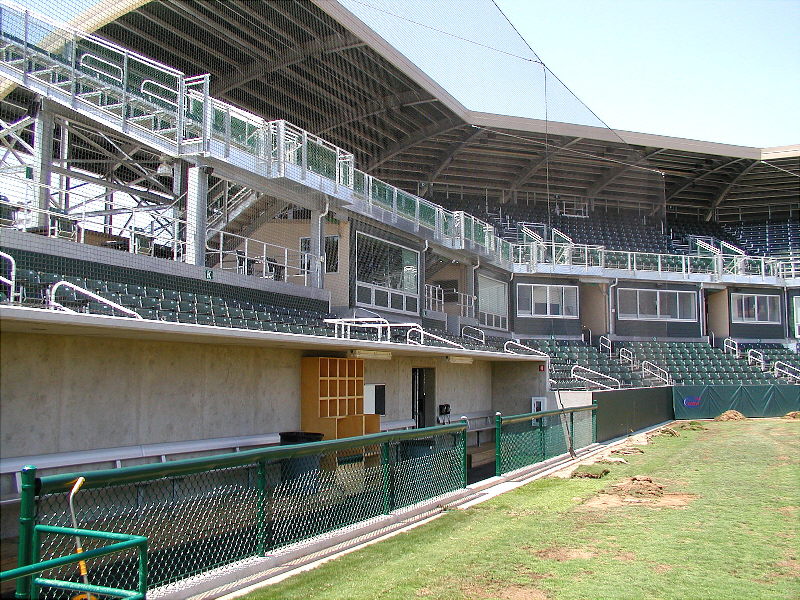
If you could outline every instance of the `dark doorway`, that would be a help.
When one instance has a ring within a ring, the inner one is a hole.
[[[412,417],[415,422],[417,428],[429,427],[435,425],[435,417],[433,413],[435,405],[435,369],[429,368],[412,368]]]

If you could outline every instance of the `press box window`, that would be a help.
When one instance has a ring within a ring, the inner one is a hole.
[[[579,311],[578,302],[578,286],[543,285],[517,284],[517,315],[523,317],[578,318]]]
[[[617,295],[617,306],[618,318],[622,320],[656,320],[679,321],[697,321],[697,309],[696,311],[697,296],[695,292],[687,291],[655,290],[619,288]]]
[[[418,270],[419,252],[358,232],[357,236],[356,251],[356,304],[398,312],[419,314]]]
[[[731,295],[732,301],[732,321],[738,323],[750,323],[781,324],[780,296],[776,295],[742,294],[735,293]]]
[[[508,325],[507,321],[508,313],[508,287],[506,283],[479,274],[477,278],[478,288],[478,315],[480,324],[488,327],[500,329],[507,329]]]

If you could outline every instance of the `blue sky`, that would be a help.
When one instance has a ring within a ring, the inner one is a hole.
[[[556,0],[495,0],[548,67],[612,128],[759,147],[800,144],[800,0]]]
[[[749,146],[768,147],[800,143],[800,0],[495,0],[536,53],[532,54],[489,0],[339,0],[366,21],[470,109],[540,118],[565,121],[593,125],[601,124],[591,110],[612,128]],[[45,11],[55,18],[68,18],[98,0],[68,0],[54,5],[51,0],[22,0],[23,4]],[[544,80],[544,69],[534,61],[537,55],[580,101],[572,97],[551,74]]]

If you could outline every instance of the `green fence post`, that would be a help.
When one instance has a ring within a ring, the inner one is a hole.
[[[265,539],[267,530],[266,516],[266,466],[265,461],[262,460],[257,462],[257,479],[258,499],[257,522],[257,551],[259,556],[264,556],[266,552],[266,543]]]
[[[468,475],[467,462],[468,458],[467,447],[467,432],[469,425],[468,419],[464,416],[462,419],[465,428],[461,431],[460,438],[462,446],[462,472],[463,474],[462,487],[466,488],[468,484]]]
[[[574,412],[569,412],[569,438],[568,442],[570,446],[569,450],[573,452],[575,451],[574,432]]]
[[[544,418],[540,417],[538,427],[540,442],[541,456],[541,460],[545,460],[547,458],[546,453],[545,430]]]
[[[495,475],[499,477],[502,473],[501,455],[502,443],[501,437],[502,435],[502,416],[500,412],[496,412],[495,419]]]
[[[381,444],[381,466],[383,489],[383,512],[387,515],[391,513],[392,509],[391,476],[389,442],[385,442]]]
[[[35,525],[36,467],[28,464],[21,470],[21,490],[19,516],[19,527],[18,556],[17,567],[25,567],[32,563],[34,529]],[[20,578],[17,582],[15,597],[21,600],[30,598],[32,576]]]
[[[592,435],[591,439],[592,443],[596,443],[597,441],[596,426],[596,413],[597,409],[595,408],[591,411],[592,427]]]
[[[34,524],[31,545],[31,551],[29,564],[35,564],[41,560],[41,546],[40,533]],[[30,590],[29,597],[33,600],[39,599],[40,594],[40,588],[35,582],[35,577],[32,577],[30,581]]]
[[[148,541],[144,540],[138,548],[140,560],[139,559],[138,578],[138,591],[142,594],[142,598],[146,598],[147,590],[148,566],[147,563],[147,549]]]

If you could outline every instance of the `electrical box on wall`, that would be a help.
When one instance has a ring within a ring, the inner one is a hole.
[[[543,397],[533,396],[535,397],[531,397],[531,412],[541,412],[544,408],[547,398]]]

